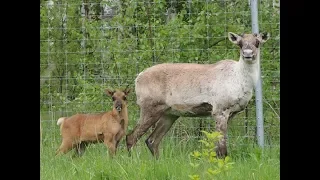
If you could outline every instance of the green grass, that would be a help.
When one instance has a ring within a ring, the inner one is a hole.
[[[160,158],[155,160],[144,144],[145,135],[133,149],[131,158],[125,148],[125,142],[122,141],[118,151],[116,157],[112,158],[109,157],[107,148],[102,144],[93,144],[89,146],[83,156],[79,158],[71,158],[74,152],[72,151],[65,155],[55,157],[55,151],[60,144],[59,134],[58,137],[54,140],[43,139],[40,145],[40,176],[42,180],[74,180],[85,179],[104,180],[167,180],[185,180],[189,179],[188,175],[193,174],[202,174],[202,172],[197,172],[189,165],[190,161],[189,154],[193,151],[200,148],[201,144],[195,140],[185,141],[166,137],[160,145]],[[273,180],[280,179],[280,150],[279,146],[269,147],[262,149],[252,146],[238,146],[229,148],[231,160],[235,163],[232,169],[223,174],[219,174],[216,179],[249,180]]]
[[[194,131],[198,121],[192,121],[184,120],[178,121],[165,137],[160,145],[160,157],[157,161],[152,157],[144,142],[147,137],[143,136],[132,151],[132,155],[130,158],[126,149],[124,139],[120,144],[116,157],[110,158],[108,154],[108,149],[102,144],[93,144],[89,146],[83,156],[79,158],[71,158],[74,152],[72,151],[65,155],[55,157],[55,152],[61,142],[61,138],[59,134],[59,126],[56,125],[56,121],[62,115],[51,113],[53,114],[42,114],[42,120],[41,124],[43,129],[42,140],[40,143],[40,180],[109,180],[189,180],[189,175],[196,174],[202,175],[207,168],[204,164],[203,171],[196,170],[189,164],[191,161],[189,154],[195,150],[200,150],[201,144],[192,136],[197,135]],[[272,129],[274,132],[271,141],[274,146],[266,146],[263,150],[256,146],[255,140],[251,137],[245,138],[242,127],[232,126],[232,123],[236,125],[243,123],[241,120],[231,122],[230,128],[228,132],[229,137],[228,142],[228,147],[229,155],[234,164],[232,169],[223,174],[219,174],[216,179],[221,180],[275,180],[280,179],[280,157],[279,136],[275,136],[279,130],[276,128]],[[138,114],[131,114],[129,125],[131,130],[135,124],[133,120],[137,119]],[[249,131],[249,135],[254,135],[254,131]]]

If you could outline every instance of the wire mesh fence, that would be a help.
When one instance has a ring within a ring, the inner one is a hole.
[[[40,119],[42,140],[49,142],[59,140],[59,128],[56,124],[57,119],[62,116],[69,116],[75,113],[96,113],[111,109],[111,99],[104,94],[104,88],[123,88],[129,85],[134,91],[134,81],[137,75],[144,69],[153,65],[166,62],[213,63],[223,59],[230,59],[239,60],[239,48],[228,41],[227,32],[243,33],[251,31],[250,1],[234,0],[187,0],[183,1],[171,0],[158,0],[154,1],[128,0],[121,1],[117,0],[51,0],[49,1],[40,1]],[[258,5],[259,13],[259,28],[261,32],[269,32],[271,36],[270,40],[261,48],[261,65],[263,96],[265,146],[279,146],[280,136],[280,40],[279,1],[271,0],[260,0]],[[256,143],[256,124],[255,103],[253,97],[246,110],[234,118],[229,124],[228,136],[230,144],[243,145],[245,146]],[[200,130],[214,130],[215,122],[211,117],[203,118],[192,118],[180,117],[168,133],[167,138],[177,138],[183,140],[201,137]],[[129,131],[134,127],[139,117],[139,109],[136,104],[136,98],[134,92],[128,96],[129,106]]]

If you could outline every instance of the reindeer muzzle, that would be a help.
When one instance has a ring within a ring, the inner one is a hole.
[[[245,49],[244,51],[243,49],[243,54],[242,54],[245,59],[250,59],[254,58],[254,54],[252,50],[250,49]]]

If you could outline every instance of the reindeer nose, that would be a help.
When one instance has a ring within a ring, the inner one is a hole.
[[[246,58],[252,58],[253,56],[253,51],[250,49],[247,49],[243,50],[243,56]]]

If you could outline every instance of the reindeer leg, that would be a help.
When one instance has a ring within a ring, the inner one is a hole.
[[[170,115],[166,115],[164,114],[159,120],[154,131],[152,133],[146,140],[145,142],[147,145],[153,156],[155,156],[157,160],[159,157],[159,145],[161,141],[164,136],[169,130],[172,126],[175,121],[180,117],[178,116]]]
[[[225,111],[214,115],[213,115],[216,121],[216,129],[219,133],[220,131],[224,137],[223,138],[219,140],[217,147],[216,153],[218,158],[223,158],[227,156],[227,148],[226,144],[227,136],[227,125],[229,117],[229,113]]]
[[[127,148],[129,152],[129,154],[132,147],[133,147],[140,138],[141,136],[145,134],[148,129],[159,120],[159,118],[163,115],[164,111],[169,107],[165,105],[158,105],[160,104],[154,105],[150,104],[152,105],[146,105],[141,108],[140,115],[140,119],[138,124],[137,124],[132,132],[126,136],[126,140]]]

